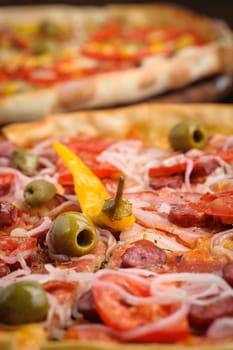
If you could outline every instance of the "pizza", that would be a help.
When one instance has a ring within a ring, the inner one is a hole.
[[[232,246],[233,200],[232,181],[233,149],[232,105],[174,105],[142,104],[134,107],[54,115],[29,123],[13,124],[3,127],[0,148],[0,347],[6,349],[26,350],[73,349],[140,349],[231,349],[233,342],[233,259]]]
[[[215,94],[221,93],[225,85],[229,86],[232,73],[233,44],[232,33],[226,23],[203,16],[173,5],[157,5],[111,5],[99,7],[57,6],[53,5],[45,6],[2,7],[0,15],[0,120],[2,124],[7,122],[36,119],[47,114],[102,107],[110,107],[138,102],[168,91],[175,91],[207,77],[227,77],[223,83],[213,84]],[[200,96],[190,100],[198,102],[206,95],[206,102],[209,101],[209,95],[204,88]]]

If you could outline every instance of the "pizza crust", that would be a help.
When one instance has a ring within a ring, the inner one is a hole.
[[[25,120],[33,120],[48,114],[100,107],[108,107],[130,103],[135,103],[171,90],[186,86],[207,76],[224,73],[233,74],[232,68],[233,52],[233,40],[232,33],[225,23],[207,18],[177,6],[161,5],[110,5],[101,7],[51,6],[20,7],[4,8],[0,15],[0,24],[4,21],[14,21],[17,12],[17,21],[23,18],[27,21],[43,18],[50,18],[56,21],[70,21],[76,25],[82,39],[85,40],[85,34],[95,30],[95,28],[112,18],[117,18],[137,25],[158,23],[164,25],[173,25],[182,28],[192,28],[198,31],[209,42],[202,47],[193,47],[185,49],[171,58],[157,58],[149,63],[145,60],[140,67],[113,73],[103,73],[95,76],[60,84],[52,88],[18,94],[2,98],[0,102],[0,124]]]
[[[58,100],[55,109],[58,111],[72,111],[87,108],[92,108],[115,105],[125,103],[131,103],[160,94],[168,90],[171,90],[185,86],[206,76],[219,73],[222,69],[222,59],[219,46],[211,44],[202,48],[192,48],[185,50],[180,54],[171,59],[165,59],[161,62],[152,66],[129,70],[122,72],[117,72],[105,74],[100,74],[87,79],[74,82],[64,83],[57,87],[57,92]]]
[[[210,134],[213,133],[233,134],[233,125],[232,121],[233,109],[233,105],[209,104],[153,104],[146,103],[134,106],[122,108],[105,110],[85,111],[65,114],[51,115],[36,121],[25,123],[12,124],[2,128],[3,135],[10,141],[20,146],[24,147],[36,142],[55,137],[66,136],[70,137],[82,134],[93,136],[101,134],[104,135],[111,135],[115,137],[127,137],[131,131],[133,127],[138,127],[143,133],[148,142],[156,145],[164,147],[168,146],[167,137],[170,128],[178,122],[185,119],[192,120],[198,120],[206,127]]]

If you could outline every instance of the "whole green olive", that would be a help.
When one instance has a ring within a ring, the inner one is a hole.
[[[61,36],[66,33],[66,32],[68,29],[67,25],[65,26],[60,23],[54,21],[46,20],[46,19],[42,21],[41,22],[38,29],[38,30],[40,34],[46,37],[52,37],[56,38]]]
[[[76,257],[84,255],[88,253],[95,247],[97,239],[96,236],[96,230],[94,225],[84,214],[77,212],[71,212],[73,211],[60,214],[55,220],[48,235],[49,243],[55,253],[59,254],[63,254],[69,256]]]
[[[175,150],[184,151],[184,152],[189,150],[190,149],[194,148],[201,149],[206,145],[207,139],[207,135],[206,131],[202,125],[197,122],[193,121],[184,121],[175,125],[170,131],[169,136],[169,140],[171,145]]]
[[[18,169],[26,175],[31,176],[35,175],[39,164],[39,160],[37,156],[31,152],[26,150],[18,149],[13,152],[12,153],[10,159],[10,165],[15,168]]]
[[[40,322],[46,319],[49,306],[46,294],[45,292],[38,282],[34,281],[22,281],[11,284],[0,291],[0,322],[9,325],[17,325],[36,322]]]
[[[57,44],[54,41],[50,40],[44,40],[40,41],[36,41],[33,45],[33,53],[37,55],[40,55],[49,52],[55,52],[57,48]]]
[[[26,206],[34,208],[39,207],[46,203],[53,198],[56,193],[56,187],[51,183],[45,180],[41,179],[42,180],[35,180],[26,185],[25,189],[24,190],[24,199]]]

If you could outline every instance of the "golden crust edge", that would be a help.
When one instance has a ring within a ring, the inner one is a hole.
[[[111,135],[119,138],[127,136],[134,126],[143,128],[149,140],[160,146],[167,146],[166,136],[171,127],[176,123],[185,119],[200,120],[210,133],[220,133],[229,134],[233,133],[233,125],[232,121],[233,115],[233,105],[213,104],[170,104],[144,103],[122,108],[99,110],[92,110],[69,113],[50,115],[38,120],[26,123],[17,123],[8,125],[2,128],[2,133],[6,139],[23,147],[33,143],[41,141],[48,138],[67,136],[71,137],[84,133],[91,136],[100,134],[107,135]]]

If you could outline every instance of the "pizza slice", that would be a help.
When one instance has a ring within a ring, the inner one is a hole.
[[[78,347],[85,349],[114,349],[120,346],[124,349],[141,349],[146,346],[150,349],[229,349],[232,345],[232,288],[233,284],[232,253],[232,195],[232,107],[217,105],[160,105],[146,104],[130,108],[50,116],[30,123],[14,124],[4,127],[0,144],[0,278],[0,295],[1,347],[21,349],[74,349]]]
[[[226,74],[231,77],[232,47],[232,33],[226,24],[172,5],[113,5],[101,7],[49,6],[21,7],[8,7],[2,9],[0,17],[0,123],[34,119],[53,112],[63,112],[90,108],[114,106],[132,103],[156,96],[164,92],[176,90],[207,77]]]

